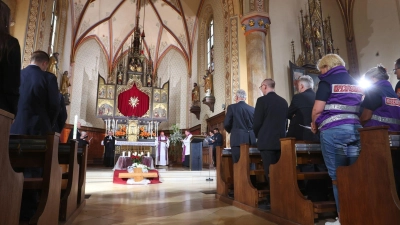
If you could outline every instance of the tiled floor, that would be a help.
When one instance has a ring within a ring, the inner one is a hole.
[[[86,193],[91,195],[86,202],[86,206],[73,222],[74,225],[88,225],[135,224],[145,225],[156,224],[176,224],[195,225],[221,224],[238,225],[240,224],[253,225],[263,224],[268,225],[273,224],[261,218],[239,209],[216,200],[213,194],[203,194],[202,191],[216,190],[216,181],[210,182],[202,181],[182,182],[171,179],[159,184],[143,186],[131,185],[118,185],[112,183],[112,178],[107,177],[110,171],[102,169],[89,169],[87,175]]]

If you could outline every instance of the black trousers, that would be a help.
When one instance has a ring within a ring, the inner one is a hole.
[[[258,149],[260,150],[261,158],[262,156],[263,165],[265,173],[266,181],[267,179],[268,183],[270,182],[269,177],[269,166],[278,162],[281,154],[280,148],[279,150],[268,150]]]
[[[183,163],[182,163],[184,167],[190,167],[190,155],[185,155],[185,158]]]
[[[233,163],[237,163],[239,161],[240,157],[240,146],[231,146],[232,159]]]
[[[212,152],[213,166],[216,166],[216,147],[214,146],[213,145]]]

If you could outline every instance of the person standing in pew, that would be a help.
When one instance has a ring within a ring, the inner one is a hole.
[[[313,79],[309,75],[304,75],[298,78],[297,89],[299,93],[293,96],[292,101],[289,107],[287,117],[290,121],[290,123],[286,137],[293,137],[297,140],[312,141],[319,141],[319,136],[311,132],[311,130],[304,127],[305,126],[309,126],[311,123],[311,114],[315,99],[315,92],[313,91],[314,83]]]
[[[105,137],[103,141],[105,148],[104,156],[104,160],[103,163],[105,167],[114,167],[114,163],[115,145],[115,136],[114,138],[113,133],[110,129],[108,132],[108,136]]]
[[[256,145],[256,140],[255,135],[253,129],[254,112],[254,108],[246,103],[247,94],[243,89],[239,89],[234,96],[234,100],[237,104],[232,104],[228,106],[226,115],[224,121],[224,128],[227,132],[231,134],[230,139],[230,143],[232,155],[232,159],[233,163],[238,163],[240,156],[240,144],[246,143],[244,144]]]
[[[289,129],[286,136],[296,138],[296,140],[309,141],[319,141],[319,135],[312,133],[311,130],[304,127],[310,125],[312,120],[311,115],[315,99],[315,92],[313,91],[314,85],[313,79],[309,75],[304,75],[298,78],[297,86],[298,94],[294,95],[291,104],[290,104],[287,117],[290,121]],[[313,201],[324,201],[328,200],[329,191],[328,188],[329,184],[324,180],[305,180],[303,181],[298,181],[299,185],[304,187],[304,194],[309,199]],[[301,172],[306,172],[327,171],[325,164],[302,164],[304,165],[297,165]]]
[[[215,168],[216,164],[216,146],[222,146],[223,144],[223,137],[221,133],[220,133],[218,128],[214,128],[213,131],[214,135],[212,140],[211,140],[213,148],[212,151],[213,165]]]
[[[1,81],[0,90],[0,108],[11,113],[15,115],[17,114],[17,109],[19,97],[20,78],[21,64],[21,57],[20,46],[18,40],[10,35],[10,28],[11,20],[10,9],[4,2],[0,1],[0,77]]]
[[[270,182],[269,177],[269,166],[278,162],[281,153],[280,138],[284,138],[286,135],[287,116],[288,112],[288,104],[285,99],[284,99],[275,93],[275,81],[271,79],[265,79],[259,88],[264,96],[258,98],[256,104],[254,116],[254,131],[257,138],[257,146],[260,152],[262,158],[265,175],[267,181]]]
[[[370,69],[364,76],[365,79],[373,85],[365,90],[365,98],[361,105],[363,109],[360,120],[363,127],[380,126],[385,125],[389,126],[389,131],[396,132],[400,132],[400,101],[396,93],[392,88],[391,83],[388,81],[389,77],[385,68],[380,65]],[[394,163],[393,166],[398,196],[400,196],[400,169],[398,164]],[[393,162],[400,162],[400,153],[397,151],[392,151]]]
[[[15,122],[12,124],[10,134],[28,135],[46,135],[52,131],[60,109],[57,81],[55,76],[46,72],[49,60],[49,56],[46,52],[40,51],[36,51],[32,53],[30,65],[21,71],[20,98],[18,104],[18,113],[15,118]]]
[[[338,219],[334,222],[326,222],[325,225],[340,225],[340,211],[337,184],[336,183],[336,173],[337,167],[352,165],[358,158],[360,151],[360,137],[358,129],[361,128],[360,121],[358,116],[363,90],[358,86],[356,81],[349,75],[345,67],[345,63],[341,57],[335,54],[327,54],[319,60],[317,67],[322,74],[318,76],[320,80],[312,113],[312,120],[311,127],[313,133],[320,132],[321,149],[328,172],[332,180],[334,196],[338,214]]]

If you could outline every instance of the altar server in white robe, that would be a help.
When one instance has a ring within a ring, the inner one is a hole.
[[[161,131],[159,136],[156,139],[155,143],[157,147],[156,152],[156,165],[159,165],[164,166],[168,165],[168,150],[170,142],[167,136],[165,136],[163,131]]]
[[[190,166],[190,143],[192,135],[190,132],[191,131],[186,130],[185,133],[186,136],[185,139],[182,140],[182,149],[183,147],[182,154],[182,162],[183,166],[188,167]]]

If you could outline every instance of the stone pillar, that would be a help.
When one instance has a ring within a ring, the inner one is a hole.
[[[252,11],[242,17],[241,24],[242,22],[242,28],[245,32],[246,39],[247,69],[248,91],[248,104],[255,106],[257,99],[261,94],[259,87],[261,83],[264,79],[268,78],[267,62],[266,39],[267,29],[269,29],[270,21],[268,14],[264,11],[264,7],[253,7],[254,11]]]

